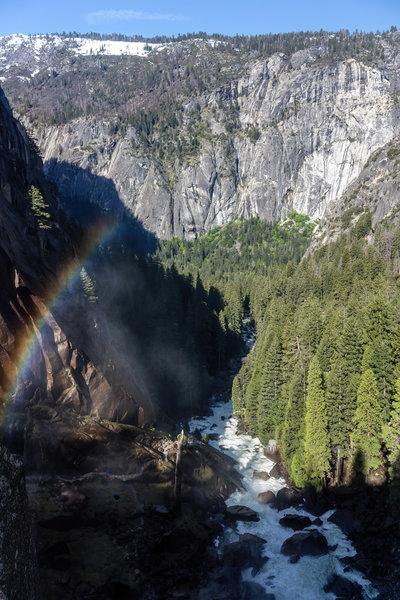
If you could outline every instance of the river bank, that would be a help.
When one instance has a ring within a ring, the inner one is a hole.
[[[280,524],[280,520],[289,515],[300,517],[313,517],[308,510],[307,502],[300,505],[301,493],[295,506],[289,506],[280,511],[267,504],[260,504],[257,499],[260,493],[271,492],[276,495],[287,485],[283,479],[269,476],[275,464],[265,457],[263,449],[258,439],[237,433],[237,421],[231,415],[231,403],[221,403],[215,406],[212,417],[193,419],[190,426],[202,429],[208,429],[218,434],[218,439],[213,439],[211,443],[223,450],[227,455],[236,459],[239,472],[243,475],[245,490],[236,492],[226,500],[228,508],[233,505],[243,505],[256,512],[259,520],[255,522],[238,521],[234,526],[225,526],[222,538],[218,541],[220,558],[223,564],[226,548],[240,541],[240,536],[251,534],[267,540],[260,556],[268,559],[263,567],[256,573],[248,568],[243,571],[242,581],[261,586],[257,597],[263,598],[268,594],[276,600],[288,600],[294,598],[309,600],[335,597],[328,591],[330,583],[339,580],[351,590],[348,598],[356,597],[354,593],[362,593],[364,598],[369,599],[376,598],[378,594],[364,574],[350,566],[357,553],[350,540],[337,524],[330,519],[335,510],[319,511],[319,520],[312,519],[302,533],[322,536],[327,540],[321,552],[311,556],[306,553],[296,558],[294,552],[286,556],[282,553],[283,545],[295,535],[293,530]],[[265,479],[254,478],[254,473],[266,473]]]
[[[176,441],[161,432],[64,415],[63,419],[53,420],[52,435],[55,445],[53,473],[28,477],[28,491],[35,518],[43,596],[63,600],[98,598],[102,600],[133,598],[144,600],[185,598],[196,600],[272,600],[373,599],[388,600],[400,598],[395,575],[388,577],[391,564],[396,573],[397,554],[390,554],[390,537],[394,536],[395,524],[384,517],[384,490],[339,488],[317,496],[297,494],[296,506],[274,506],[258,503],[259,494],[279,495],[286,484],[258,440],[238,431],[227,389],[220,389],[209,414],[190,420],[190,430],[209,433],[209,446],[190,437],[184,449],[181,511],[176,510],[173,493]],[[318,555],[303,554],[302,548],[292,549],[290,540],[298,533],[309,534]],[[351,516],[334,523],[331,518],[336,509],[350,512]],[[232,365],[230,372],[224,374],[220,381],[231,381],[237,365]],[[248,326],[247,331],[250,350],[254,335]],[[234,506],[247,506],[247,512]],[[39,439],[47,439],[42,431]]]

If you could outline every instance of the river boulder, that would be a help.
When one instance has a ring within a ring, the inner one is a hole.
[[[275,506],[276,498],[275,494],[271,490],[267,490],[269,491],[259,493],[257,497],[257,499],[258,503],[263,504],[268,504],[272,506]]]
[[[286,487],[281,489],[277,492],[276,499],[276,507],[278,511],[283,510],[289,508],[298,504],[302,501],[302,494],[300,490],[296,488],[292,487],[288,488]]]
[[[253,479],[258,479],[266,481],[270,479],[270,475],[266,472],[264,471],[254,471],[253,474]]]
[[[328,544],[326,538],[321,533],[316,530],[312,530],[307,532],[302,532],[296,533],[285,541],[282,546],[280,551],[283,555],[290,556],[298,554],[300,556],[320,556],[328,553]]]
[[[275,594],[267,593],[263,587],[259,584],[254,582],[243,581],[240,585],[240,596],[241,600],[275,600]]]
[[[282,463],[283,462],[277,462],[272,468],[269,473],[270,477],[272,477],[276,479],[287,479],[287,472]]]
[[[234,505],[226,508],[226,517],[231,520],[252,521],[259,521],[258,514],[253,510],[243,505]]]
[[[349,510],[345,509],[339,509],[334,512],[327,520],[337,525],[346,535],[350,535],[360,530],[360,524],[353,514]]]
[[[254,545],[258,547],[263,546],[268,541],[263,538],[254,534],[248,533],[244,533],[239,536],[239,541],[242,542],[251,546]]]
[[[363,600],[362,587],[356,582],[351,581],[339,575],[333,575],[328,582],[324,587],[324,591],[327,593],[332,593],[336,595],[337,600]]]
[[[270,439],[267,444],[264,448],[264,453],[265,457],[275,462],[279,462],[281,459],[278,445],[276,440]]]
[[[285,527],[290,528],[296,531],[302,530],[306,528],[311,526],[311,522],[310,517],[293,514],[289,514],[279,520],[280,525]]]
[[[223,563],[227,566],[243,569],[243,568],[252,567],[252,576],[256,575],[269,558],[262,556],[262,550],[263,546],[266,542],[266,540],[255,535],[247,533],[239,536],[239,541],[227,544],[224,549]]]

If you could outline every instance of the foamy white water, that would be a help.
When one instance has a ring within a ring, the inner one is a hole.
[[[251,569],[244,570],[242,574],[244,580],[252,581],[262,585],[266,591],[275,595],[276,600],[334,600],[336,596],[322,590],[332,575],[337,574],[362,585],[365,600],[374,599],[378,594],[369,581],[358,571],[352,570],[345,573],[339,558],[353,556],[356,552],[351,543],[337,526],[326,521],[333,511],[326,512],[321,518],[322,526],[312,525],[312,529],[318,529],[327,539],[329,545],[338,547],[324,556],[318,557],[302,556],[297,563],[291,564],[288,557],[281,555],[280,550],[283,542],[295,533],[292,529],[282,527],[278,520],[287,514],[308,515],[312,521],[313,516],[301,509],[291,508],[278,512],[275,508],[257,503],[257,496],[260,492],[271,490],[275,493],[285,485],[284,480],[271,478],[267,481],[253,479],[253,471],[265,471],[269,473],[274,463],[265,457],[259,439],[246,435],[237,434],[237,420],[232,416],[232,403],[228,402],[216,402],[211,416],[194,418],[190,422],[190,430],[198,429],[203,433],[216,434],[218,439],[209,441],[212,445],[237,461],[237,469],[243,476],[244,491],[237,491],[228,498],[227,505],[243,504],[256,511],[260,518],[259,522],[237,522],[233,528],[225,525],[223,537],[217,543],[222,553],[223,545],[239,540],[239,535],[247,532],[260,536],[268,541],[263,548],[263,555],[270,558],[255,577],[251,577]]]

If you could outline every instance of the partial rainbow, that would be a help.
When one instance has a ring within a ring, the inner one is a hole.
[[[38,314],[35,319],[31,318],[29,329],[20,342],[17,353],[17,358],[13,360],[16,367],[15,375],[6,388],[6,397],[8,397],[8,404],[15,394],[19,382],[23,380],[30,366],[33,355],[37,345],[41,339],[41,331],[46,323],[50,323],[54,318],[53,313],[58,306],[59,301],[63,298],[64,294],[68,288],[72,288],[80,278],[81,269],[85,266],[98,247],[108,242],[113,236],[119,224],[104,223],[92,228],[85,244],[84,249],[79,259],[75,258],[68,264],[62,266],[62,275],[53,289],[46,294],[46,298],[39,301]]]

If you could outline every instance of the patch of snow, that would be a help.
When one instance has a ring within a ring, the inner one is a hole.
[[[3,58],[8,52],[17,50],[22,47],[36,60],[47,50],[52,50],[56,47],[63,46],[75,54],[86,55],[96,55],[119,56],[127,55],[134,56],[146,56],[153,50],[159,50],[165,47],[165,44],[161,44],[142,42],[134,42],[107,40],[95,40],[83,38],[67,38],[55,35],[36,35],[14,34],[13,35],[0,37],[0,47],[2,50]]]
[[[146,56],[150,52],[149,48],[153,49],[161,47],[161,44],[150,44],[143,42],[133,42],[104,40],[93,40],[89,39],[75,38],[74,40],[77,44],[75,51],[77,54],[88,55],[95,54],[118,56],[124,55],[137,56]]]

